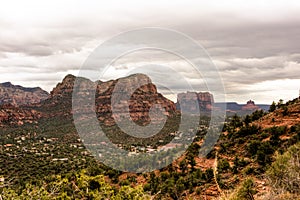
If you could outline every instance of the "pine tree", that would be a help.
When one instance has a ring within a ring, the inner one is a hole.
[[[269,110],[269,112],[272,112],[276,110],[276,104],[273,100],[273,102],[270,107]]]

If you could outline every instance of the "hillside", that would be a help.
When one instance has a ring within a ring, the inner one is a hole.
[[[203,141],[202,137],[205,133],[205,129],[197,133],[198,136],[187,152],[180,158],[167,168],[156,172],[157,177],[166,176],[165,173],[171,175],[174,171],[179,172],[183,182],[188,181],[192,181],[192,189],[187,185],[184,190],[180,192],[183,196],[179,199],[199,198],[210,199],[226,199],[230,200],[237,199],[264,199],[266,198],[275,199],[276,194],[273,193],[273,185],[269,182],[269,178],[266,174],[278,154],[284,153],[291,146],[300,142],[300,122],[299,124],[300,101],[297,99],[287,102],[287,104],[278,105],[275,111],[270,113],[265,113],[261,110],[257,111],[245,117],[234,116],[229,118],[224,127],[224,131],[220,137],[218,142],[212,152],[204,158],[198,157],[198,151]],[[199,170],[206,175],[206,179],[191,178],[195,172],[200,173]],[[165,186],[163,177],[159,183],[161,189]],[[291,194],[291,199],[295,199],[295,195]],[[150,190],[154,193],[160,190]]]
[[[44,198],[49,199],[70,197],[74,199],[92,199],[100,196],[112,199],[214,199],[220,198],[234,200],[226,194],[235,195],[236,199],[263,199],[273,191],[273,186],[267,175],[270,170],[270,166],[275,163],[278,157],[300,141],[300,101],[296,99],[285,104],[278,104],[273,112],[266,113],[262,110],[258,110],[249,115],[242,117],[235,115],[229,117],[224,125],[223,131],[213,151],[205,157],[199,157],[199,150],[205,138],[210,120],[209,116],[201,116],[198,127],[193,127],[197,134],[184,154],[164,168],[148,173],[137,173],[121,172],[106,166],[94,158],[84,145],[78,135],[72,119],[72,94],[76,76],[68,75],[53,90],[48,98],[36,104],[18,107],[11,105],[1,106],[0,117],[2,126],[0,140],[0,196],[4,199],[17,199],[21,194],[23,199],[30,198]],[[162,131],[157,135],[144,139],[139,139],[129,136],[117,127],[113,118],[109,100],[116,86],[117,80],[93,82],[87,79],[79,78],[80,83],[84,90],[83,95],[87,95],[92,87],[96,87],[96,110],[99,123],[113,143],[133,154],[141,153],[149,150],[156,151],[173,139],[178,137],[177,132],[181,116],[175,109],[175,104],[158,93],[155,85],[151,83],[145,75],[138,74],[120,79],[122,83],[131,85],[140,79],[145,79],[148,83],[134,91],[129,101],[131,110],[130,115],[135,122],[141,125],[149,123],[149,108],[156,103],[161,103],[168,112],[164,113],[168,119]],[[163,148],[163,155],[172,155],[174,150],[170,144]],[[152,162],[152,160],[134,160],[132,156],[128,161],[134,165],[138,165],[145,162]],[[123,112],[124,107],[120,105],[118,114]],[[189,134],[189,129],[180,134]],[[298,194],[294,191],[293,197]]]
[[[257,111],[252,114],[247,116],[243,119],[237,116],[233,116],[229,122],[224,127],[224,133],[221,137],[216,147],[216,152],[218,152],[219,167],[228,165],[219,174],[219,183],[224,190],[232,189],[237,187],[229,187],[235,185],[237,181],[241,182],[249,179],[253,179],[253,187],[252,185],[254,199],[260,199],[269,193],[272,187],[265,173],[269,168],[269,167],[275,160],[275,156],[278,152],[280,154],[284,152],[291,146],[300,141],[300,124],[299,122],[300,102],[297,98],[284,104],[277,105],[275,110],[270,113],[265,113]]]

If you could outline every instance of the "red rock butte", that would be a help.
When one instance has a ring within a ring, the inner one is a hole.
[[[242,108],[243,111],[253,111],[261,109],[257,106],[256,106],[254,101],[250,100],[249,100],[246,105],[245,104]]]

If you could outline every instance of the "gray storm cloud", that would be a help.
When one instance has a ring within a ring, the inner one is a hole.
[[[108,3],[93,1],[89,2],[81,1],[75,3],[71,1],[62,2],[56,1],[44,3],[36,1],[29,1],[25,3],[15,2],[5,2],[0,9],[0,76],[1,82],[8,81],[26,86],[40,86],[49,91],[68,73],[76,74],[88,56],[99,44],[117,34],[137,28],[148,27],[158,27],[174,29],[191,37],[206,49],[212,60],[217,66],[223,79],[228,101],[234,101],[243,102],[251,98],[257,102],[266,103],[282,98],[287,100],[297,96],[300,83],[300,50],[299,46],[300,36],[300,4],[296,1],[263,1],[251,1],[251,3],[242,3],[238,1],[233,1],[226,3],[219,1],[213,3],[193,1],[154,1],[148,2],[132,1],[131,3],[114,0]],[[152,63],[175,66],[187,78],[199,85],[202,80],[193,80],[194,72],[188,70],[177,60],[160,53],[153,53],[151,59]],[[127,65],[138,65],[149,61],[149,57],[142,53],[133,59],[126,58]],[[168,78],[165,83],[174,83],[174,87],[179,93],[180,89],[180,81]],[[114,65],[111,73],[117,75],[119,71],[126,70],[126,66]],[[131,45],[129,41],[119,45]],[[177,46],[184,49],[184,44]],[[113,51],[113,47],[106,52]],[[166,70],[166,76],[170,76]]]

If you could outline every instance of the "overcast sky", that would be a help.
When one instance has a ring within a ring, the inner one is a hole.
[[[80,1],[55,1],[8,1],[2,2],[0,9],[0,82],[10,81],[15,84],[33,87],[38,85],[49,92],[66,75],[70,73],[77,75],[79,69],[92,51],[103,42],[117,34],[134,29],[146,27],[159,27],[173,29],[188,35],[204,47],[214,63],[218,68],[223,81],[226,92],[226,100],[244,103],[251,98],[257,103],[268,103],[281,99],[288,100],[298,97],[300,85],[300,1],[294,1],[213,1],[186,1],[141,0]],[[183,69],[180,62],[164,57],[160,54],[155,60],[159,64],[171,64]],[[136,65],[147,62],[147,56],[131,60],[129,55],[126,59],[127,65]],[[109,72],[112,78],[125,69],[115,64]],[[185,79],[193,78],[194,71],[184,71]],[[171,77],[173,72],[165,72],[167,77]]]

